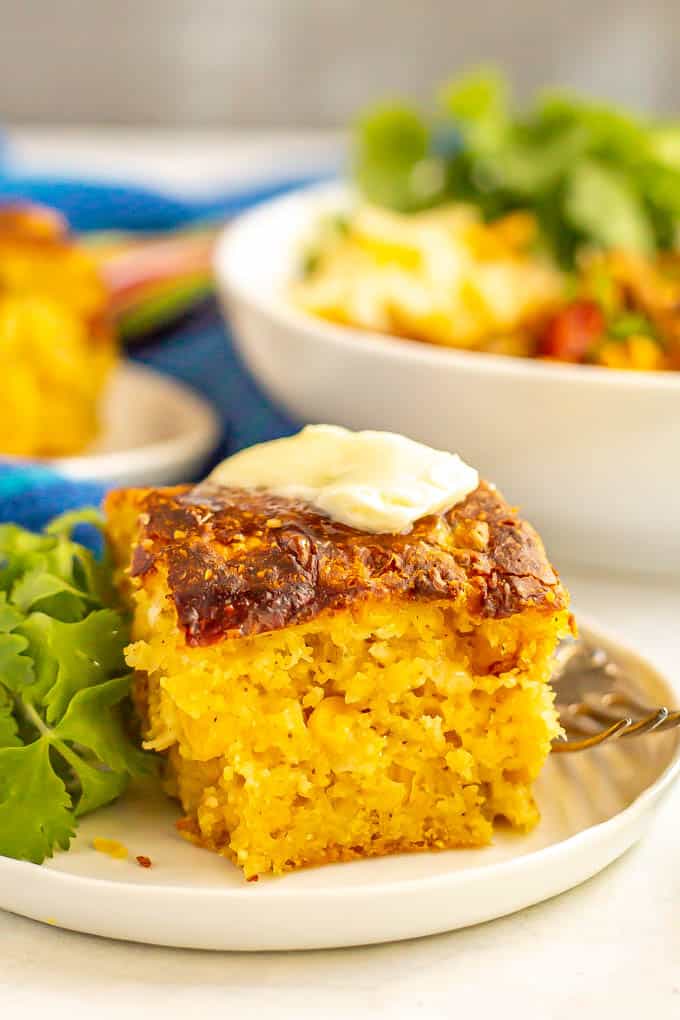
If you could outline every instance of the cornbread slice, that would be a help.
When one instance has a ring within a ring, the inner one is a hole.
[[[166,755],[168,788],[187,812],[179,827],[188,838],[235,861],[249,878],[308,865],[402,851],[488,844],[497,818],[526,831],[539,819],[531,789],[559,729],[549,684],[550,660],[558,638],[571,630],[566,595],[536,533],[511,510],[494,488],[484,484],[450,511],[418,520],[408,535],[367,534],[330,520],[300,501],[205,483],[196,488],[120,490],[109,494],[106,504],[109,534],[120,568],[120,586],[134,613],[133,640],[126,659],[137,672],[136,699],[148,746]]]
[[[101,399],[118,357],[117,343],[110,315],[110,297],[94,257],[88,250],[65,233],[65,225],[55,211],[33,207],[8,205],[0,207],[0,364],[6,368],[0,379],[0,452],[28,457],[72,455],[81,451],[99,432]]]

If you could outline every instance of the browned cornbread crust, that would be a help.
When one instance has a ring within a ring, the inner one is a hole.
[[[495,488],[483,482],[466,499],[447,512],[419,519],[408,534],[368,534],[328,519],[306,503],[265,492],[221,487],[206,482],[198,486],[114,491],[107,496],[106,511],[111,520],[121,508],[136,507],[139,517],[132,535],[131,575],[139,578],[160,567],[166,572],[168,589],[188,646],[207,645],[227,638],[253,635],[307,622],[324,612],[344,610],[368,598],[463,602],[471,617],[503,619],[530,607],[549,612],[566,608],[567,596],[536,532],[509,506]],[[118,551],[123,566],[129,566],[130,549],[121,543]]]

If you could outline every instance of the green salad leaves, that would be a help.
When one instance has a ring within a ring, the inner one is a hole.
[[[621,247],[647,254],[674,246],[680,210],[680,122],[659,122],[562,92],[544,93],[526,112],[515,111],[506,83],[495,71],[481,70],[453,82],[442,89],[435,115],[428,119],[409,107],[385,103],[366,112],[357,125],[355,171],[358,185],[369,200],[402,211],[414,211],[456,199],[475,203],[490,219],[516,209],[529,209],[537,216],[544,243],[561,264],[570,267],[580,246]]]
[[[0,854],[40,863],[57,848],[68,849],[79,817],[119,797],[131,776],[150,772],[149,757],[138,750],[127,730],[125,712],[131,679],[122,654],[129,637],[126,619],[116,607],[110,566],[72,538],[72,530],[78,523],[101,524],[97,511],[89,510],[64,515],[51,523],[43,534],[36,534],[14,525],[0,525]]]

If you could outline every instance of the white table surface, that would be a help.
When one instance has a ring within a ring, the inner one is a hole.
[[[215,954],[118,943],[63,931],[0,912],[0,1017],[96,1018],[101,1020],[143,1017],[148,1020],[201,1016],[239,1020],[281,1018],[328,1020],[443,1018],[468,1015],[545,1020],[571,1020],[575,1017],[670,1020],[680,1016],[680,785],[668,796],[644,841],[606,871],[574,891],[513,916],[467,930],[404,943],[356,949],[288,954]],[[326,168],[339,158],[338,137],[318,134],[176,135],[145,132],[14,128],[9,135],[15,159],[32,168],[111,174],[196,192],[257,175]],[[680,686],[680,584],[639,579],[565,572],[577,612],[587,613],[642,650]]]

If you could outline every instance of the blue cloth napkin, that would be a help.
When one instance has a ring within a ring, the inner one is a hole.
[[[219,413],[223,428],[222,442],[214,457],[214,461],[253,443],[290,434],[300,426],[268,400],[242,365],[214,301],[209,302],[170,332],[131,352],[131,357],[186,382],[210,400]],[[0,177],[0,199],[21,197],[50,204],[63,210],[78,229],[154,229],[175,226],[216,214],[225,217],[273,195],[308,182],[299,180],[280,182],[201,203],[181,202],[143,190],[45,179],[20,180]],[[41,466],[0,463],[0,522],[14,521],[36,531],[59,512],[100,502],[107,488],[98,483],[70,481]]]
[[[274,197],[294,188],[319,181],[322,175],[298,176],[260,184],[222,194],[194,197],[167,195],[142,186],[124,185],[114,181],[80,179],[45,175],[28,176],[8,163],[0,164],[0,202],[24,201],[47,205],[59,209],[66,217],[73,230],[80,232],[110,230],[153,232],[176,228],[189,223],[223,219],[236,214],[261,201]]]

